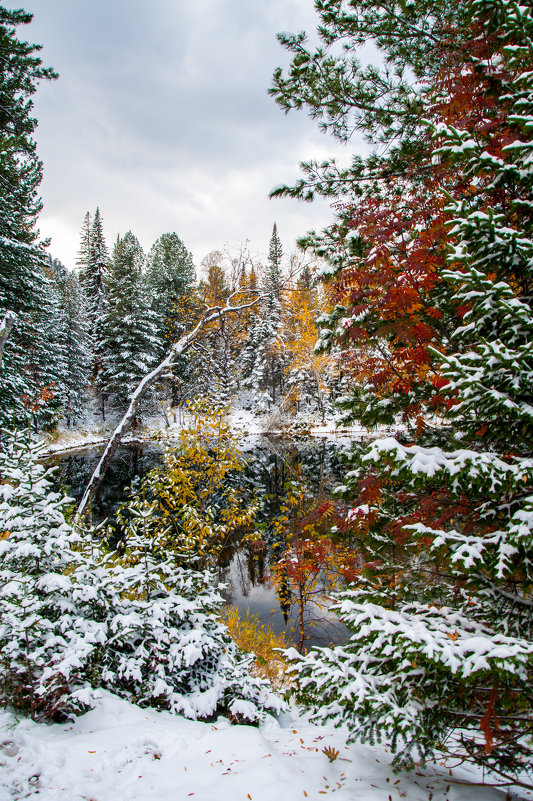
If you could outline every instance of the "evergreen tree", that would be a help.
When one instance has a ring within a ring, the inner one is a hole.
[[[192,255],[176,233],[166,233],[161,236],[152,247],[147,259],[146,283],[157,322],[158,358],[162,359],[168,350],[170,344],[176,341],[185,329],[187,323],[178,315],[182,305],[181,299],[192,291],[196,278]]]
[[[40,359],[37,367],[41,384],[51,387],[52,391],[41,414],[44,419],[50,421],[58,419],[64,406],[66,395],[66,385],[68,378],[67,344],[66,339],[67,322],[64,311],[61,285],[62,273],[66,270],[59,261],[47,255],[45,273],[41,293],[41,324]],[[34,405],[28,404],[30,408]]]
[[[88,265],[83,281],[85,290],[89,301],[88,316],[90,322],[97,325],[105,310],[105,286],[109,265],[109,255],[103,231],[102,220],[98,206],[90,230],[90,249]]]
[[[80,236],[80,245],[76,264],[79,270],[80,282],[83,286],[85,282],[85,276],[88,275],[91,250],[91,217],[89,212],[87,211],[83,220]]]
[[[123,238],[118,237],[114,250],[107,285],[107,309],[103,324],[103,359],[101,385],[103,394],[115,396],[120,404],[124,404],[129,395],[136,387],[142,377],[155,365],[157,343],[155,318],[147,299],[141,273],[144,260],[143,251],[137,239],[131,232],[127,232]]]
[[[98,206],[92,221],[88,212],[85,217],[81,235],[81,241],[78,262],[80,268],[79,280],[85,296],[88,329],[90,333],[91,371],[93,382],[97,382],[103,358],[104,320],[107,310],[106,282],[109,269],[109,255],[105,240],[100,212]]]
[[[51,489],[51,471],[38,462],[41,446],[31,445],[26,431],[5,435],[0,452],[0,469],[3,480],[0,489],[0,702],[32,715],[37,720],[60,721],[93,707],[100,686],[141,705],[165,709],[197,719],[225,712],[235,721],[256,722],[268,711],[279,712],[283,706],[266,682],[249,676],[250,659],[239,652],[219,618],[224,599],[216,592],[211,574],[177,566],[165,546],[166,525],[154,527],[153,504],[142,498],[132,498],[128,506],[127,546],[123,554],[110,553],[105,560],[91,530],[77,532],[65,522],[64,511],[68,500]]]
[[[61,377],[62,387],[62,410],[68,426],[75,425],[81,414],[87,401],[87,391],[90,375],[91,354],[89,349],[90,345],[85,299],[76,274],[68,272],[59,262],[55,262],[56,280],[59,296],[59,309],[62,323],[58,326],[61,342],[61,350],[63,354],[64,369]]]
[[[37,123],[31,115],[33,95],[39,81],[57,77],[52,70],[44,68],[38,54],[40,47],[18,40],[15,27],[31,22],[32,16],[21,10],[11,10],[0,7],[0,48],[2,52],[0,67],[0,136],[2,140],[2,155],[0,169],[0,318],[6,310],[17,314],[17,321],[4,352],[2,381],[0,385],[0,422],[25,419],[27,415],[24,399],[38,408],[41,392],[53,392],[42,383],[40,372],[43,362],[40,344],[44,337],[42,308],[43,286],[45,282],[43,249],[38,245],[35,224],[41,205],[37,192],[42,173],[42,166],[36,155],[36,145],[32,136]]]
[[[90,348],[92,352],[91,371],[93,380],[98,387],[98,378],[104,357],[104,323],[107,312],[107,300],[106,283],[109,271],[109,254],[103,231],[101,216],[97,206],[91,229],[91,248],[89,265],[90,277],[85,285],[85,290],[88,301],[88,317],[90,336]]]
[[[530,351],[533,318],[530,289],[533,246],[530,152],[531,148],[533,18],[530,8],[502,0],[473,0],[429,19],[425,3],[384,5],[384,14],[371,18],[369,2],[344,14],[338,7],[327,16],[322,36],[331,44],[350,22],[352,41],[360,43],[363,30],[386,43],[391,65],[410,63],[421,78],[416,101],[421,112],[415,126],[405,128],[411,106],[403,104],[404,119],[394,123],[399,110],[374,109],[373,121],[366,117],[364,83],[353,80],[332,128],[342,134],[342,115],[359,108],[359,125],[369,131],[405,137],[401,147],[385,161],[372,158],[366,166],[386,189],[400,156],[418,151],[425,185],[444,198],[442,214],[431,209],[431,224],[421,230],[416,205],[431,206],[432,197],[411,193],[412,183],[397,186],[396,209],[387,209],[389,229],[386,249],[371,218],[380,202],[361,210],[357,194],[353,202],[351,252],[344,244],[349,214],[314,243],[336,257],[332,263],[346,289],[370,287],[374,295],[349,318],[343,308],[335,320],[336,336],[342,338],[344,329],[374,338],[374,312],[380,304],[389,325],[410,306],[402,334],[434,317],[433,331],[421,345],[424,371],[433,377],[415,390],[401,375],[403,390],[416,405],[418,424],[411,438],[381,439],[359,453],[345,482],[345,495],[353,501],[339,525],[356,542],[366,564],[358,584],[341,595],[336,607],[354,633],[346,647],[316,651],[295,662],[299,697],[312,705],[316,718],[348,723],[353,737],[392,742],[399,765],[443,755],[470,759],[510,781],[531,781],[533,716],[529,688],[533,676],[532,605],[533,579],[532,449],[531,408],[533,373]],[[378,265],[389,282],[389,264],[398,264],[398,242],[410,243],[401,265],[417,266],[424,290],[408,295],[405,282],[394,289],[376,281]],[[380,386],[367,381],[365,400],[371,411],[387,405],[402,409],[395,397],[400,385],[387,377]],[[386,358],[404,369],[405,341],[397,332],[388,341]],[[390,29],[383,40],[383,21],[394,17],[398,38]],[[377,241],[366,243],[360,234],[373,230]],[[430,410],[438,409],[439,426],[431,426]],[[321,114],[334,114],[325,97]],[[441,28],[451,13],[455,26]],[[432,254],[432,260],[417,262],[422,253]],[[428,263],[435,275],[426,282]],[[362,403],[355,403],[355,414],[361,416]],[[346,69],[355,63],[348,51]],[[317,100],[317,86],[308,89]],[[398,36],[411,29],[411,38]]]
[[[255,391],[257,403],[268,408],[280,400],[284,390],[285,369],[287,361],[284,351],[283,328],[283,310],[281,296],[282,279],[280,262],[282,255],[281,245],[278,237],[275,223],[269,245],[269,260],[262,283],[260,307],[249,334],[248,340],[242,354],[241,366],[244,377],[243,385]]]
[[[11,435],[4,433],[0,454],[0,579],[2,587],[0,595],[0,703],[12,705],[37,719],[60,720],[87,710],[93,703],[94,695],[90,684],[96,680],[98,653],[106,638],[105,605],[98,610],[97,593],[87,578],[92,566],[79,551],[80,538],[65,521],[64,511],[67,500],[52,490],[51,471],[37,461],[41,448],[30,444],[27,430]]]
[[[268,259],[271,270],[279,275],[281,270],[281,262],[283,253],[281,243],[277,231],[277,224],[274,222],[271,238],[269,244],[269,254]],[[281,281],[280,277],[277,281]]]
[[[214,588],[214,576],[209,573],[176,566],[174,552],[167,547],[167,528],[155,519],[155,503],[138,496],[127,504],[128,525],[125,529],[127,547],[122,560],[128,565],[114,570],[114,585],[119,593],[110,622],[111,639],[107,652],[104,685],[116,693],[143,706],[152,706],[182,714],[191,719],[206,718],[217,713],[229,714],[233,721],[254,722],[263,718],[265,710],[280,711],[282,705],[265,682],[249,675],[250,658],[239,652],[219,618],[224,601]]]

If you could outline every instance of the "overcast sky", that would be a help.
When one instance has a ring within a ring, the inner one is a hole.
[[[42,59],[60,74],[58,81],[41,83],[35,98],[38,152],[45,165],[41,189],[44,205],[39,224],[42,235],[52,237],[50,252],[69,268],[75,264],[84,213],[100,207],[108,244],[131,228],[147,251],[161,233],[175,230],[193,253],[197,265],[210,250],[251,240],[252,252],[265,254],[274,220],[287,253],[293,248],[297,236],[328,223],[331,213],[326,203],[302,204],[294,200],[268,200],[270,189],[299,177],[298,161],[340,153],[342,147],[318,131],[317,125],[301,111],[285,115],[267,94],[274,68],[289,61],[274,35],[279,31],[315,30],[317,18],[310,0],[92,0],[24,0],[5,3],[8,7],[23,7],[35,15],[31,25],[19,29],[19,36],[43,46]]]

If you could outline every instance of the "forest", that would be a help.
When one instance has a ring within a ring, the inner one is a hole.
[[[334,139],[347,143],[362,133],[369,149],[344,166],[332,160],[301,162],[300,177],[271,194],[307,203],[320,196],[332,204],[328,226],[302,235],[296,251],[284,255],[277,223],[264,225],[269,254],[262,264],[246,246],[210,252],[197,267],[179,232],[162,233],[147,254],[131,230],[106,244],[100,205],[82,219],[77,269],[66,270],[38,234],[42,166],[36,150],[32,97],[41,82],[59,78],[19,33],[32,15],[0,6],[0,177],[0,702],[5,714],[40,725],[72,724],[77,734],[92,716],[166,713],[228,731],[226,742],[237,743],[241,726],[258,726],[273,751],[302,725],[302,748],[326,737],[310,770],[312,788],[276,762],[294,798],[338,791],[341,798],[421,799],[530,798],[533,793],[533,295],[533,10],[510,0],[383,0],[315,0],[317,32],[278,34],[290,64],[274,71],[269,93],[285,114],[302,108]],[[353,436],[338,485],[315,497],[304,474],[288,470],[276,492],[262,493],[245,475],[249,465],[241,437],[232,425],[236,410],[267,432],[295,437],[334,420]],[[279,606],[298,620],[292,646],[224,602],[218,567],[236,546],[263,549]],[[43,455],[47,442],[88,424],[102,424],[108,442],[77,507],[57,483]],[[160,442],[162,463],[130,486],[113,518],[97,522],[90,511],[120,444],[132,431]],[[344,642],[313,646],[304,617],[311,607],[337,616],[350,632]],[[220,797],[271,799],[284,784],[262,788],[258,765],[254,779],[243,773]],[[354,796],[365,763],[363,747],[389,760],[391,772]],[[40,792],[16,769],[6,800]],[[0,748],[0,764],[23,746],[8,739]],[[360,47],[370,41],[376,49],[375,64],[360,57]],[[255,765],[262,748],[250,733],[249,761]],[[209,800],[215,790],[191,784],[191,794]],[[159,744],[149,758],[165,762]]]

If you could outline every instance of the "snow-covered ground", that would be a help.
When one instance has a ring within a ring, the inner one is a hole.
[[[222,717],[212,724],[191,721],[177,716],[139,708],[104,692],[100,706],[70,724],[41,725],[26,719],[16,720],[7,712],[0,713],[0,801],[11,801],[28,798],[43,801],[180,801],[190,798],[196,801],[314,801],[334,794],[339,801],[449,801],[504,801],[506,792],[487,787],[464,785],[465,772],[451,774],[439,767],[395,775],[390,768],[390,754],[383,748],[346,745],[341,731],[311,725],[295,713],[286,714],[279,722],[270,717],[260,729],[241,725],[234,726]],[[340,755],[331,763],[323,752],[324,748],[338,749]],[[527,794],[512,797],[533,798]]]
[[[298,433],[318,437],[334,437],[339,443],[352,441],[359,438],[369,436],[369,431],[358,426],[337,428],[338,418],[332,416],[322,423],[316,418],[294,420],[294,425],[290,425],[280,426],[275,414],[258,413],[235,405],[231,410],[228,419],[231,427],[234,431],[248,439],[266,435],[283,435],[290,436]],[[51,435],[44,435],[45,448],[44,455],[57,454],[90,446],[107,443],[119,421],[119,416],[109,416],[105,424],[100,420],[94,419],[79,427],[71,429],[60,428]],[[179,414],[174,417],[171,413],[166,419],[162,414],[145,419],[141,428],[131,432],[124,438],[124,442],[135,440],[148,440],[154,437],[157,433],[162,432],[171,438],[179,432],[183,425],[183,419]],[[373,432],[373,436],[390,435],[391,429],[384,427]]]

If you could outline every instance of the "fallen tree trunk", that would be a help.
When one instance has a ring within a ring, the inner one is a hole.
[[[125,435],[132,427],[141,400],[151,386],[158,381],[173,364],[177,357],[186,353],[197,337],[200,332],[207,324],[223,318],[226,314],[236,312],[252,306],[257,302],[258,298],[251,302],[238,306],[215,307],[207,310],[202,318],[193,330],[183,335],[172,347],[165,359],[153,370],[142,379],[131,397],[127,410],[112,435],[88,483],[76,513],[77,519],[82,517],[96,493],[120,443]],[[234,293],[228,300],[229,305],[233,296],[240,293]]]

